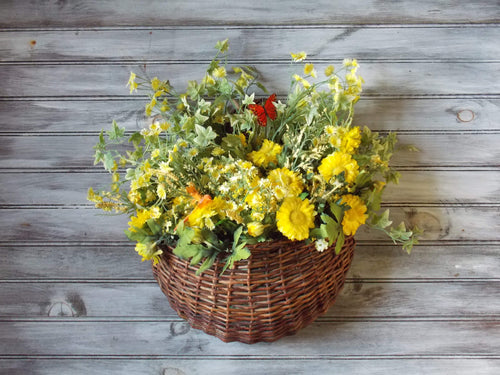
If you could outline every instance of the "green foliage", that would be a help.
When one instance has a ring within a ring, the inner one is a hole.
[[[111,175],[110,191],[95,192],[89,188],[88,199],[104,210],[127,214],[130,218],[127,236],[137,242],[136,251],[146,259],[157,260],[165,244],[171,247],[176,255],[200,266],[198,273],[210,268],[218,257],[226,259],[225,270],[251,255],[247,245],[270,240],[284,236],[292,240],[316,241],[317,251],[324,251],[327,243],[339,252],[347,236],[354,235],[359,226],[367,221],[372,226],[383,231],[407,251],[416,243],[419,232],[402,226],[392,228],[388,210],[379,215],[385,183],[398,183],[399,173],[389,165],[396,143],[396,134],[382,135],[353,125],[354,106],[361,96],[363,80],[358,74],[358,61],[346,59],[336,70],[330,65],[321,76],[311,63],[296,65],[308,57],[304,53],[292,54],[294,73],[291,78],[289,93],[268,96],[266,87],[259,81],[259,72],[252,66],[227,67],[228,40],[216,43],[217,52],[201,79],[188,81],[184,92],[177,92],[168,81],[131,74],[128,84],[131,92],[142,90],[148,97],[144,110],[147,119],[143,129],[126,137],[126,132],[114,120],[109,131],[102,131],[94,148],[96,164],[101,163]]]

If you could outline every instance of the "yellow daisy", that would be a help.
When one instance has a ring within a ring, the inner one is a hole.
[[[246,156],[257,166],[261,167],[259,166],[267,167],[270,162],[277,164],[277,155],[281,153],[283,147],[275,143],[266,139],[265,139],[259,151],[253,151]]]
[[[317,169],[326,181],[330,181],[333,176],[337,176],[343,172],[345,173],[345,181],[349,183],[353,183],[359,173],[359,167],[356,160],[352,159],[352,156],[349,154],[339,152],[335,152],[322,160],[321,164]]]
[[[343,231],[345,235],[354,235],[359,227],[367,221],[368,215],[366,214],[367,208],[363,201],[362,201],[360,197],[353,195],[346,195],[342,197],[341,201],[351,207],[345,213],[342,222]]]
[[[297,197],[288,197],[283,202],[276,215],[277,224],[278,230],[290,240],[303,240],[309,238],[309,229],[314,228],[314,206],[310,203],[308,199],[302,200]]]

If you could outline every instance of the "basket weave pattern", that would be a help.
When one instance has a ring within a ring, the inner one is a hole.
[[[188,261],[173,255],[170,249],[165,249],[158,264],[153,267],[153,273],[163,292],[167,297],[172,308],[193,327],[215,336],[225,342],[236,341],[251,343],[262,341],[274,341],[286,335],[291,335],[312,322],[332,305],[344,283],[346,274],[351,264],[355,242],[352,237],[347,237],[340,253],[336,255],[333,247],[319,253],[312,244],[307,245],[302,242],[292,242],[287,240],[271,241],[248,246],[252,254],[250,258],[236,263],[234,269],[228,269],[220,276],[224,263],[223,259],[218,259],[212,267],[198,276],[194,275],[198,266],[190,266]]]

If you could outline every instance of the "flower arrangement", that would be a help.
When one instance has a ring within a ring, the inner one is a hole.
[[[393,132],[384,136],[352,124],[355,104],[361,95],[363,80],[357,73],[359,65],[355,59],[345,59],[341,68],[337,70],[331,65],[326,68],[321,80],[312,63],[305,62],[307,53],[290,54],[297,73],[293,75],[289,92],[283,102],[274,94],[259,100],[254,91],[267,92],[254,68],[246,66],[227,68],[227,40],[216,43],[217,53],[200,82],[190,81],[185,92],[179,93],[165,80],[137,76],[132,72],[128,84],[131,92],[146,89],[150,99],[144,110],[151,123],[139,132],[128,134],[114,122],[111,130],[101,133],[95,149],[95,163],[102,163],[112,176],[111,190],[97,192],[89,188],[88,199],[104,210],[130,215],[129,229],[125,231],[129,239],[137,242],[135,249],[145,261],[151,259],[156,263],[166,245],[178,256],[200,265],[199,273],[211,267],[218,255],[225,254],[226,268],[251,255],[246,245],[285,237],[290,240],[312,242],[320,253],[331,246],[338,252],[342,247],[346,236],[353,236],[362,224],[380,229],[409,252],[417,240],[418,230],[408,230],[403,223],[392,228],[388,210],[380,213],[381,199],[386,183],[397,183],[400,174],[388,165],[396,143],[396,136]]]

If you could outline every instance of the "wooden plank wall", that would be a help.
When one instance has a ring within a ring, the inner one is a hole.
[[[0,3],[0,260],[0,372],[7,374],[284,374],[293,373],[336,374],[500,374],[500,42],[500,4],[496,1],[357,1],[321,0],[313,2],[287,1],[152,1],[142,2],[133,0],[89,1],[52,0],[35,2],[5,0]],[[399,187],[388,190],[384,204],[393,210],[395,217],[423,227],[427,232],[410,257],[378,234],[363,230],[358,234],[359,243],[347,283],[335,306],[314,324],[295,335],[271,344],[225,344],[189,327],[173,313],[153,279],[148,264],[141,263],[122,233],[126,218],[101,216],[85,199],[88,185],[98,187],[105,174],[92,164],[92,147],[99,131],[114,119],[131,131],[143,124],[142,97],[129,96],[125,86],[130,70],[145,69],[180,86],[188,79],[198,79],[213,54],[215,41],[230,38],[231,62],[253,64],[259,69],[267,86],[282,95],[288,86],[289,52],[305,50],[318,67],[339,63],[345,56],[358,58],[367,87],[357,107],[356,123],[380,131],[397,130],[401,145],[413,144],[421,150],[418,154],[402,150],[393,162],[404,173]]]

